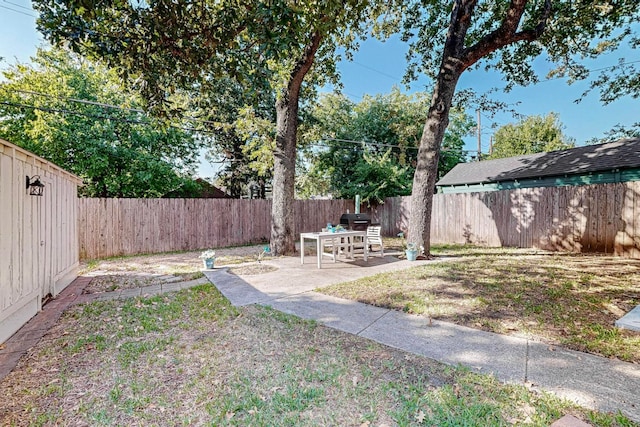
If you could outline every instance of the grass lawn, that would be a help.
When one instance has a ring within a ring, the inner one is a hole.
[[[640,303],[640,261],[603,255],[554,253],[531,250],[458,246],[435,246],[431,252],[439,258],[408,270],[378,275],[318,290],[328,294],[498,333],[523,336],[551,344],[640,364],[640,333],[622,330],[615,327],[614,322]],[[392,249],[399,244],[399,239],[391,239],[386,243]]]
[[[71,307],[54,327],[21,361],[17,368],[0,383],[0,425],[107,425],[314,426],[322,425],[343,426],[461,426],[548,425],[569,412],[595,426],[627,426],[634,425],[622,416],[601,414],[582,409],[548,395],[535,393],[522,386],[505,385],[489,377],[450,367],[262,307],[233,308],[211,284],[154,297],[93,303]]]

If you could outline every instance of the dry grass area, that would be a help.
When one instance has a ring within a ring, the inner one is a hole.
[[[640,303],[640,261],[609,256],[586,254],[547,253],[540,251],[481,248],[480,247],[435,247],[432,252],[440,258],[406,271],[383,274],[322,289],[319,292],[390,308],[498,333],[525,336],[552,344],[636,363],[640,363],[640,333],[622,330],[615,327],[614,322]]]
[[[199,257],[202,251],[185,252],[119,257],[86,261],[81,264],[79,274],[93,276],[93,280],[85,290],[85,293],[99,293],[159,284],[167,280],[168,276],[174,276],[176,281],[186,281],[204,277],[201,271],[203,264]],[[275,269],[273,267],[257,263],[262,254],[264,245],[248,246],[216,249],[216,258],[215,263],[216,267],[231,266],[230,271],[236,274],[260,274]]]
[[[629,426],[634,425],[622,416],[595,413],[520,386],[504,385],[491,378],[456,369],[262,307],[233,308],[211,285],[148,298],[98,302],[72,307],[0,384],[0,426],[109,426],[142,425],[183,426],[189,425],[234,426],[423,426],[448,425],[493,426],[516,425],[547,426],[568,412],[596,426]]]

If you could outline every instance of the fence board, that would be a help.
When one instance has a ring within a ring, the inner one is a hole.
[[[76,189],[79,179],[42,159],[4,140],[0,140],[0,235],[0,344],[4,341],[40,310],[42,298],[49,293],[55,294],[65,287],[74,276],[78,264],[77,243]],[[45,186],[43,196],[30,196],[25,184],[27,176],[33,178],[36,174]]]
[[[630,182],[627,190],[631,193],[629,198],[632,198],[633,213],[632,217],[633,223],[632,227],[629,233],[628,233],[631,239],[630,246],[630,252],[627,256],[634,258],[640,258],[640,220],[637,215],[640,215],[640,206],[638,206],[640,199],[640,182]]]

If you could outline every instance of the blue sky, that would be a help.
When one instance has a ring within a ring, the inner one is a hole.
[[[606,106],[601,104],[595,91],[578,104],[574,102],[588,87],[587,83],[581,82],[569,85],[562,79],[541,82],[535,86],[517,87],[509,93],[498,92],[491,95],[494,99],[518,105],[514,107],[521,115],[545,115],[551,112],[559,113],[560,120],[565,126],[565,134],[574,138],[579,146],[594,137],[600,137],[617,124],[630,125],[640,121],[640,102],[629,97],[624,98]],[[364,94],[388,93],[394,84],[402,87],[401,81],[406,65],[405,55],[407,48],[405,44],[395,38],[383,43],[375,41],[365,43],[355,55],[353,62],[343,62],[340,67],[344,87],[343,92],[358,102]],[[458,89],[471,88],[480,93],[484,93],[494,88],[504,88],[504,83],[498,73],[481,70],[472,70],[464,73],[458,85]],[[493,123],[501,125],[518,121],[509,113],[498,114],[493,118],[487,113],[481,115],[482,137],[483,152],[487,153]],[[613,54],[587,65],[591,70],[615,65],[620,54]],[[410,92],[425,90],[426,79],[411,84]],[[477,150],[477,136],[468,138],[466,149]],[[640,52],[627,52],[627,60],[640,60]],[[536,61],[541,64],[539,71],[546,72],[543,61]],[[468,111],[475,117],[476,111]]]
[[[579,104],[573,102],[587,88],[583,82],[568,86],[564,80],[551,80],[532,86],[515,89],[509,93],[494,93],[493,98],[513,104],[519,103],[516,109],[522,115],[545,115],[550,112],[558,113],[566,134],[574,138],[579,146],[594,137],[600,137],[617,124],[630,125],[639,121],[639,101],[626,97],[603,107],[595,93],[590,95]],[[342,62],[339,67],[344,87],[342,91],[354,101],[360,101],[364,94],[387,94],[394,85],[406,90],[401,81],[406,66],[405,55],[407,46],[395,37],[385,42],[370,40],[364,42],[354,56],[354,62]],[[0,0],[0,57],[4,57],[3,68],[17,60],[27,62],[43,39],[35,29],[35,12],[30,10],[30,2],[23,0]],[[495,87],[503,87],[498,74],[480,70],[464,73],[458,88],[472,88],[481,93]],[[507,114],[498,114],[493,118],[481,114],[483,153],[488,151],[490,136],[493,132],[491,124],[503,125],[517,120]],[[587,65],[592,69],[615,65],[620,54],[614,54]],[[473,136],[466,139],[466,150],[477,150],[477,137]],[[412,83],[409,92],[425,90],[425,80]],[[640,51],[627,53],[627,60],[634,61],[640,60]],[[200,174],[208,177],[211,173],[211,168],[203,167]]]

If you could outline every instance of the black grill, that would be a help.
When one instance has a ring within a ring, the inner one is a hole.
[[[368,226],[371,224],[371,218],[369,214],[365,214],[361,213],[360,214],[352,213],[346,213],[341,216],[340,221],[340,225],[349,230],[360,231],[366,231]]]

